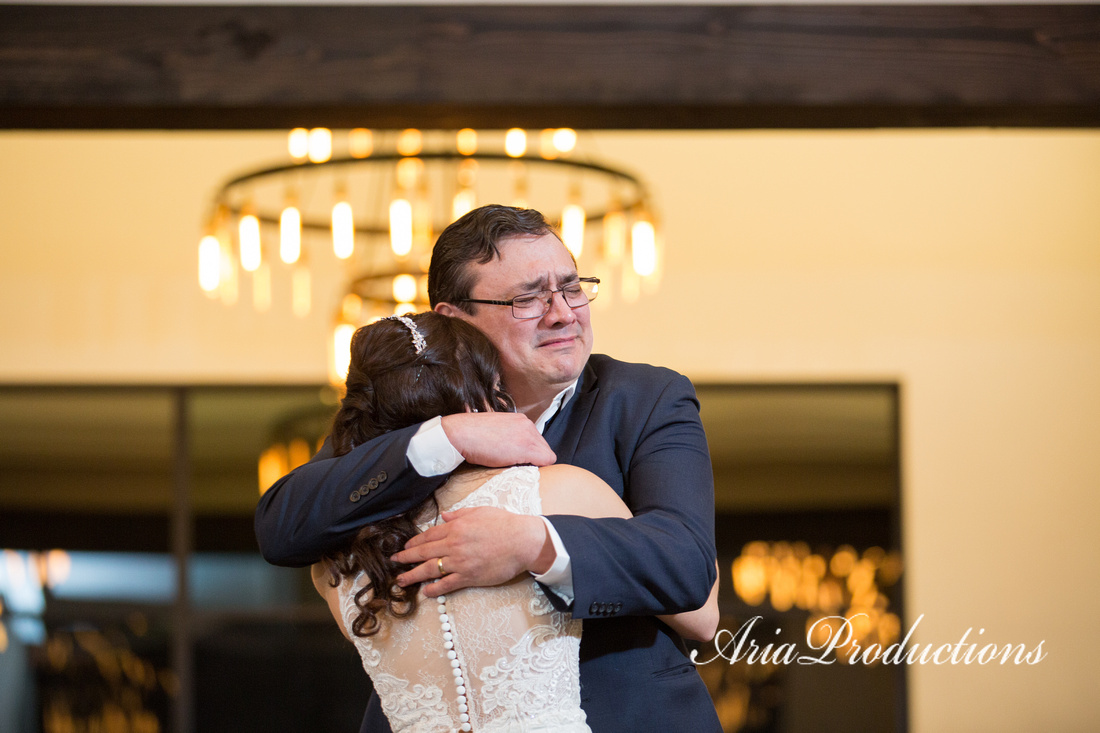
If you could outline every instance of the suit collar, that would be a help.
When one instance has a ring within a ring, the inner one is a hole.
[[[545,433],[545,428],[556,415],[564,409],[575,394],[580,380],[579,376],[564,389],[556,395],[550,406],[543,412],[535,422],[536,429],[541,433]]]
[[[591,413],[591,407],[599,391],[597,376],[589,361],[583,370],[574,395],[560,412],[550,421],[545,430],[544,435],[551,448],[555,451],[558,463],[570,463],[574,456],[586,423]]]

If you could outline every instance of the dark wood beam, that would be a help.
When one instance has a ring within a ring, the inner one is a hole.
[[[916,6],[675,6],[414,6],[410,7],[0,6],[0,128],[286,128],[291,126],[448,127],[561,126],[619,128],[870,127],[882,126],[1100,126],[1100,5]]]

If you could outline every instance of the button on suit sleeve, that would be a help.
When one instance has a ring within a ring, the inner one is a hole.
[[[417,425],[378,437],[339,457],[333,457],[328,442],[310,462],[294,470],[275,483],[261,498],[256,510],[255,529],[261,553],[269,563],[287,566],[305,566],[315,562],[325,555],[343,549],[363,526],[414,508],[442,484],[446,476],[423,477],[410,465],[406,454]]]

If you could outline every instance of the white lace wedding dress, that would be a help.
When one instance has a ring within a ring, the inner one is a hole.
[[[394,733],[421,733],[471,730],[483,733],[591,733],[580,705],[579,660],[580,622],[554,609],[532,578],[526,577],[500,587],[463,589],[438,600],[422,596],[415,615],[404,619],[383,618],[381,631],[368,638],[352,636]],[[446,489],[438,493],[442,510],[489,505],[524,514],[541,514],[538,468],[514,467],[495,475],[451,506],[445,506]],[[339,589],[340,609],[347,629],[358,614],[353,595],[362,585],[362,576],[345,582]]]

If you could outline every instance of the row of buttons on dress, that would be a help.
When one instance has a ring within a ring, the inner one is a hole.
[[[613,616],[621,610],[622,604],[620,603],[607,603],[593,602],[590,606],[589,613],[598,616]]]
[[[372,478],[366,483],[359,487],[359,489],[353,491],[349,497],[350,501],[357,502],[371,491],[375,489],[388,478],[386,471],[381,471],[376,477]]]
[[[471,731],[472,727],[469,721],[470,720],[466,694],[465,680],[463,674],[462,663],[455,648],[450,615],[447,612],[445,595],[439,595],[437,599],[439,616],[447,657],[450,661],[456,689],[460,728],[452,728],[450,733],[458,733],[458,731]]]

